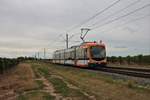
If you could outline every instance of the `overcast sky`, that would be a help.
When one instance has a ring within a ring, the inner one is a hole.
[[[80,27],[77,27],[76,29],[69,31],[68,30],[86,20],[97,13],[101,11],[113,3],[118,0],[0,0],[0,56],[5,57],[31,56],[33,56],[36,52],[40,52],[40,56],[43,57],[43,48],[46,48],[47,57],[51,57],[52,52],[57,49],[61,49],[65,48],[65,44],[64,40],[66,32],[70,35],[75,34],[73,38],[71,38],[69,45],[75,45],[81,43],[77,41],[81,41],[79,37],[80,35],[74,33],[80,33],[80,28],[87,27],[94,30],[89,31],[86,37],[86,41],[102,40],[106,44],[107,50],[107,55],[110,56],[114,55],[117,56],[121,55],[121,56],[141,54],[150,54],[150,6],[148,5],[147,7],[120,19],[108,24],[104,24],[110,21],[126,14],[144,6],[150,4],[150,0],[121,0],[115,5],[96,17]],[[97,26],[99,28],[92,29]],[[120,10],[124,8],[127,9]],[[132,4],[132,6],[128,6]]]

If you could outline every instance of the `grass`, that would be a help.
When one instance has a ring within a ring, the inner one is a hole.
[[[58,78],[48,78],[49,81],[53,84],[55,89],[57,93],[61,93],[62,96],[67,97],[80,97],[81,98],[82,96],[82,99],[89,99],[85,96],[84,95],[81,91],[80,91],[76,89],[69,88],[65,82],[64,84],[64,81]]]
[[[33,92],[28,93],[24,95],[20,95],[17,100],[55,100],[55,97],[48,94],[49,93],[37,91],[33,91]]]
[[[19,100],[55,100],[55,97],[51,96],[49,93],[45,92],[38,91],[41,90],[44,88],[43,80],[34,80],[36,81],[32,81],[35,82],[36,88],[32,89],[34,88],[30,88],[27,90],[25,90],[19,93],[20,94],[18,98],[16,99]],[[40,76],[41,78],[40,73],[43,73],[41,74],[45,76],[48,75],[48,72],[46,68],[46,67],[41,68],[41,64],[40,66],[37,64],[33,64],[32,62],[32,66],[31,66],[33,70],[35,77],[35,78],[40,78]],[[24,92],[25,92],[25,95],[21,94]],[[30,63],[31,65],[31,62],[27,62]],[[34,77],[30,77],[33,78],[34,78]]]
[[[140,85],[136,82],[131,80],[119,79],[109,76],[102,74],[97,71],[98,72],[89,71],[91,70],[81,69],[73,68],[73,72],[71,68],[63,68],[56,65],[54,65],[55,67],[55,69],[51,67],[53,69],[57,71],[59,70],[59,71],[63,70],[61,71],[66,71],[67,74],[72,74],[76,75],[77,74],[81,77],[85,77],[83,78],[78,79],[81,81],[85,81],[85,80],[90,78],[102,80],[106,82],[107,83],[119,85],[117,84],[122,85],[129,87],[130,88],[134,88],[135,90],[135,88],[143,90],[145,89],[146,90],[150,90],[150,88],[147,87],[150,87],[146,85],[144,86],[145,85]],[[60,71],[60,75],[65,76],[61,73]],[[73,81],[72,83],[74,83]]]
[[[49,83],[50,81],[53,85],[55,89],[55,92],[60,94],[64,97],[73,97],[78,99],[79,100],[88,100],[88,97],[83,94],[80,90],[74,89],[71,88],[67,86],[67,85],[62,79],[58,78],[51,77],[52,74],[57,74],[52,72],[51,72],[49,68],[50,67],[48,67],[44,65],[43,64],[41,68],[38,64],[36,67],[38,71],[38,73],[39,73],[43,76],[49,80]],[[42,87],[42,82],[41,81],[37,81],[39,85],[39,87]]]
[[[37,71],[36,65],[32,64],[32,66],[31,66],[35,75],[36,78],[40,78],[41,77],[39,73],[38,74],[38,69]]]
[[[41,75],[46,77],[50,75],[49,72],[48,68],[46,67],[42,67],[44,68],[38,68],[38,70]]]
[[[16,68],[14,72],[11,76],[11,80],[10,78],[9,81],[13,80],[12,81],[13,83],[10,82],[10,87],[11,85],[12,87],[10,88],[12,88],[18,93],[20,93],[24,91],[28,91],[36,89],[38,87],[36,83],[33,78],[34,78],[34,74],[31,67],[30,68],[29,64],[22,63],[24,64],[19,64]],[[16,86],[12,85],[14,84],[18,84]]]
[[[38,79],[39,77],[40,79],[40,75],[45,76],[46,77],[50,75],[50,73],[48,67],[44,66],[40,66],[42,65],[37,63],[32,63],[30,62],[34,71],[34,72]]]
[[[27,100],[27,98],[23,95],[19,95],[17,99],[18,100]]]
[[[52,96],[48,94],[47,94],[43,96],[43,99],[46,100],[55,100],[55,97]]]
[[[125,83],[127,87],[132,88],[130,89],[134,89],[140,92],[141,92],[145,91],[150,92],[150,85],[142,86],[144,85],[139,85],[134,81],[128,80],[130,81],[128,81]]]
[[[150,97],[150,96],[149,92],[145,91],[145,88],[144,90],[139,88],[140,87],[136,85],[136,83],[129,82],[125,80],[117,79],[112,78],[114,77],[107,76],[98,72],[86,70],[87,69],[82,69],[70,67],[67,67],[45,63],[40,62],[40,63],[37,64],[36,62],[33,63],[37,65],[40,73],[44,73],[43,75],[47,77],[49,81],[53,84],[56,90],[56,92],[60,93],[64,96],[69,96],[73,97],[78,95],[82,95],[81,91],[86,91],[87,94],[94,95],[97,99],[106,100],[121,100],[119,99],[126,100],[130,100],[128,99],[135,100],[139,100],[143,99],[146,100],[150,100],[146,97]],[[74,85],[80,89],[80,91],[70,89],[64,81],[64,80]],[[52,76],[49,74],[54,74],[63,77],[63,80],[62,80],[58,78],[53,78],[49,77]],[[135,88],[142,90],[143,91],[136,90]],[[32,62],[31,64],[33,64]],[[84,96],[83,98],[85,98]],[[42,69],[39,69],[40,68]]]
[[[67,86],[61,79],[57,78],[48,78],[48,80],[54,85],[54,89],[55,88],[57,93],[60,93],[64,96],[68,96],[69,92],[69,88]]]
[[[36,80],[37,86],[38,84],[38,89],[43,89],[44,87],[43,81],[41,80]]]

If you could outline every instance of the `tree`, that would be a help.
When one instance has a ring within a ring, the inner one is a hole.
[[[117,58],[119,59],[119,63],[122,64],[123,60],[124,59],[120,56]]]
[[[138,55],[138,63],[141,64],[142,64],[142,61],[143,55]]]
[[[128,64],[131,64],[131,57],[128,55],[126,58]]]

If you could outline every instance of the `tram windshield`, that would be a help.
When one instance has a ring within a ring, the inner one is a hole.
[[[97,46],[93,46],[92,48],[91,46],[91,53],[92,59],[104,59],[106,55],[105,48]]]

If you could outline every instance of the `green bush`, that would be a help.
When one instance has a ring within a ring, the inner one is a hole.
[[[5,73],[3,72],[17,65],[18,64],[18,60],[16,59],[12,59],[4,58],[0,58],[0,74],[1,74]]]
[[[129,55],[125,57],[120,56],[116,57],[116,56],[107,57],[108,62],[113,63],[118,63],[123,64],[125,62],[129,64],[135,63],[133,64],[150,64],[150,55],[144,55],[140,54],[136,56],[131,56]]]

